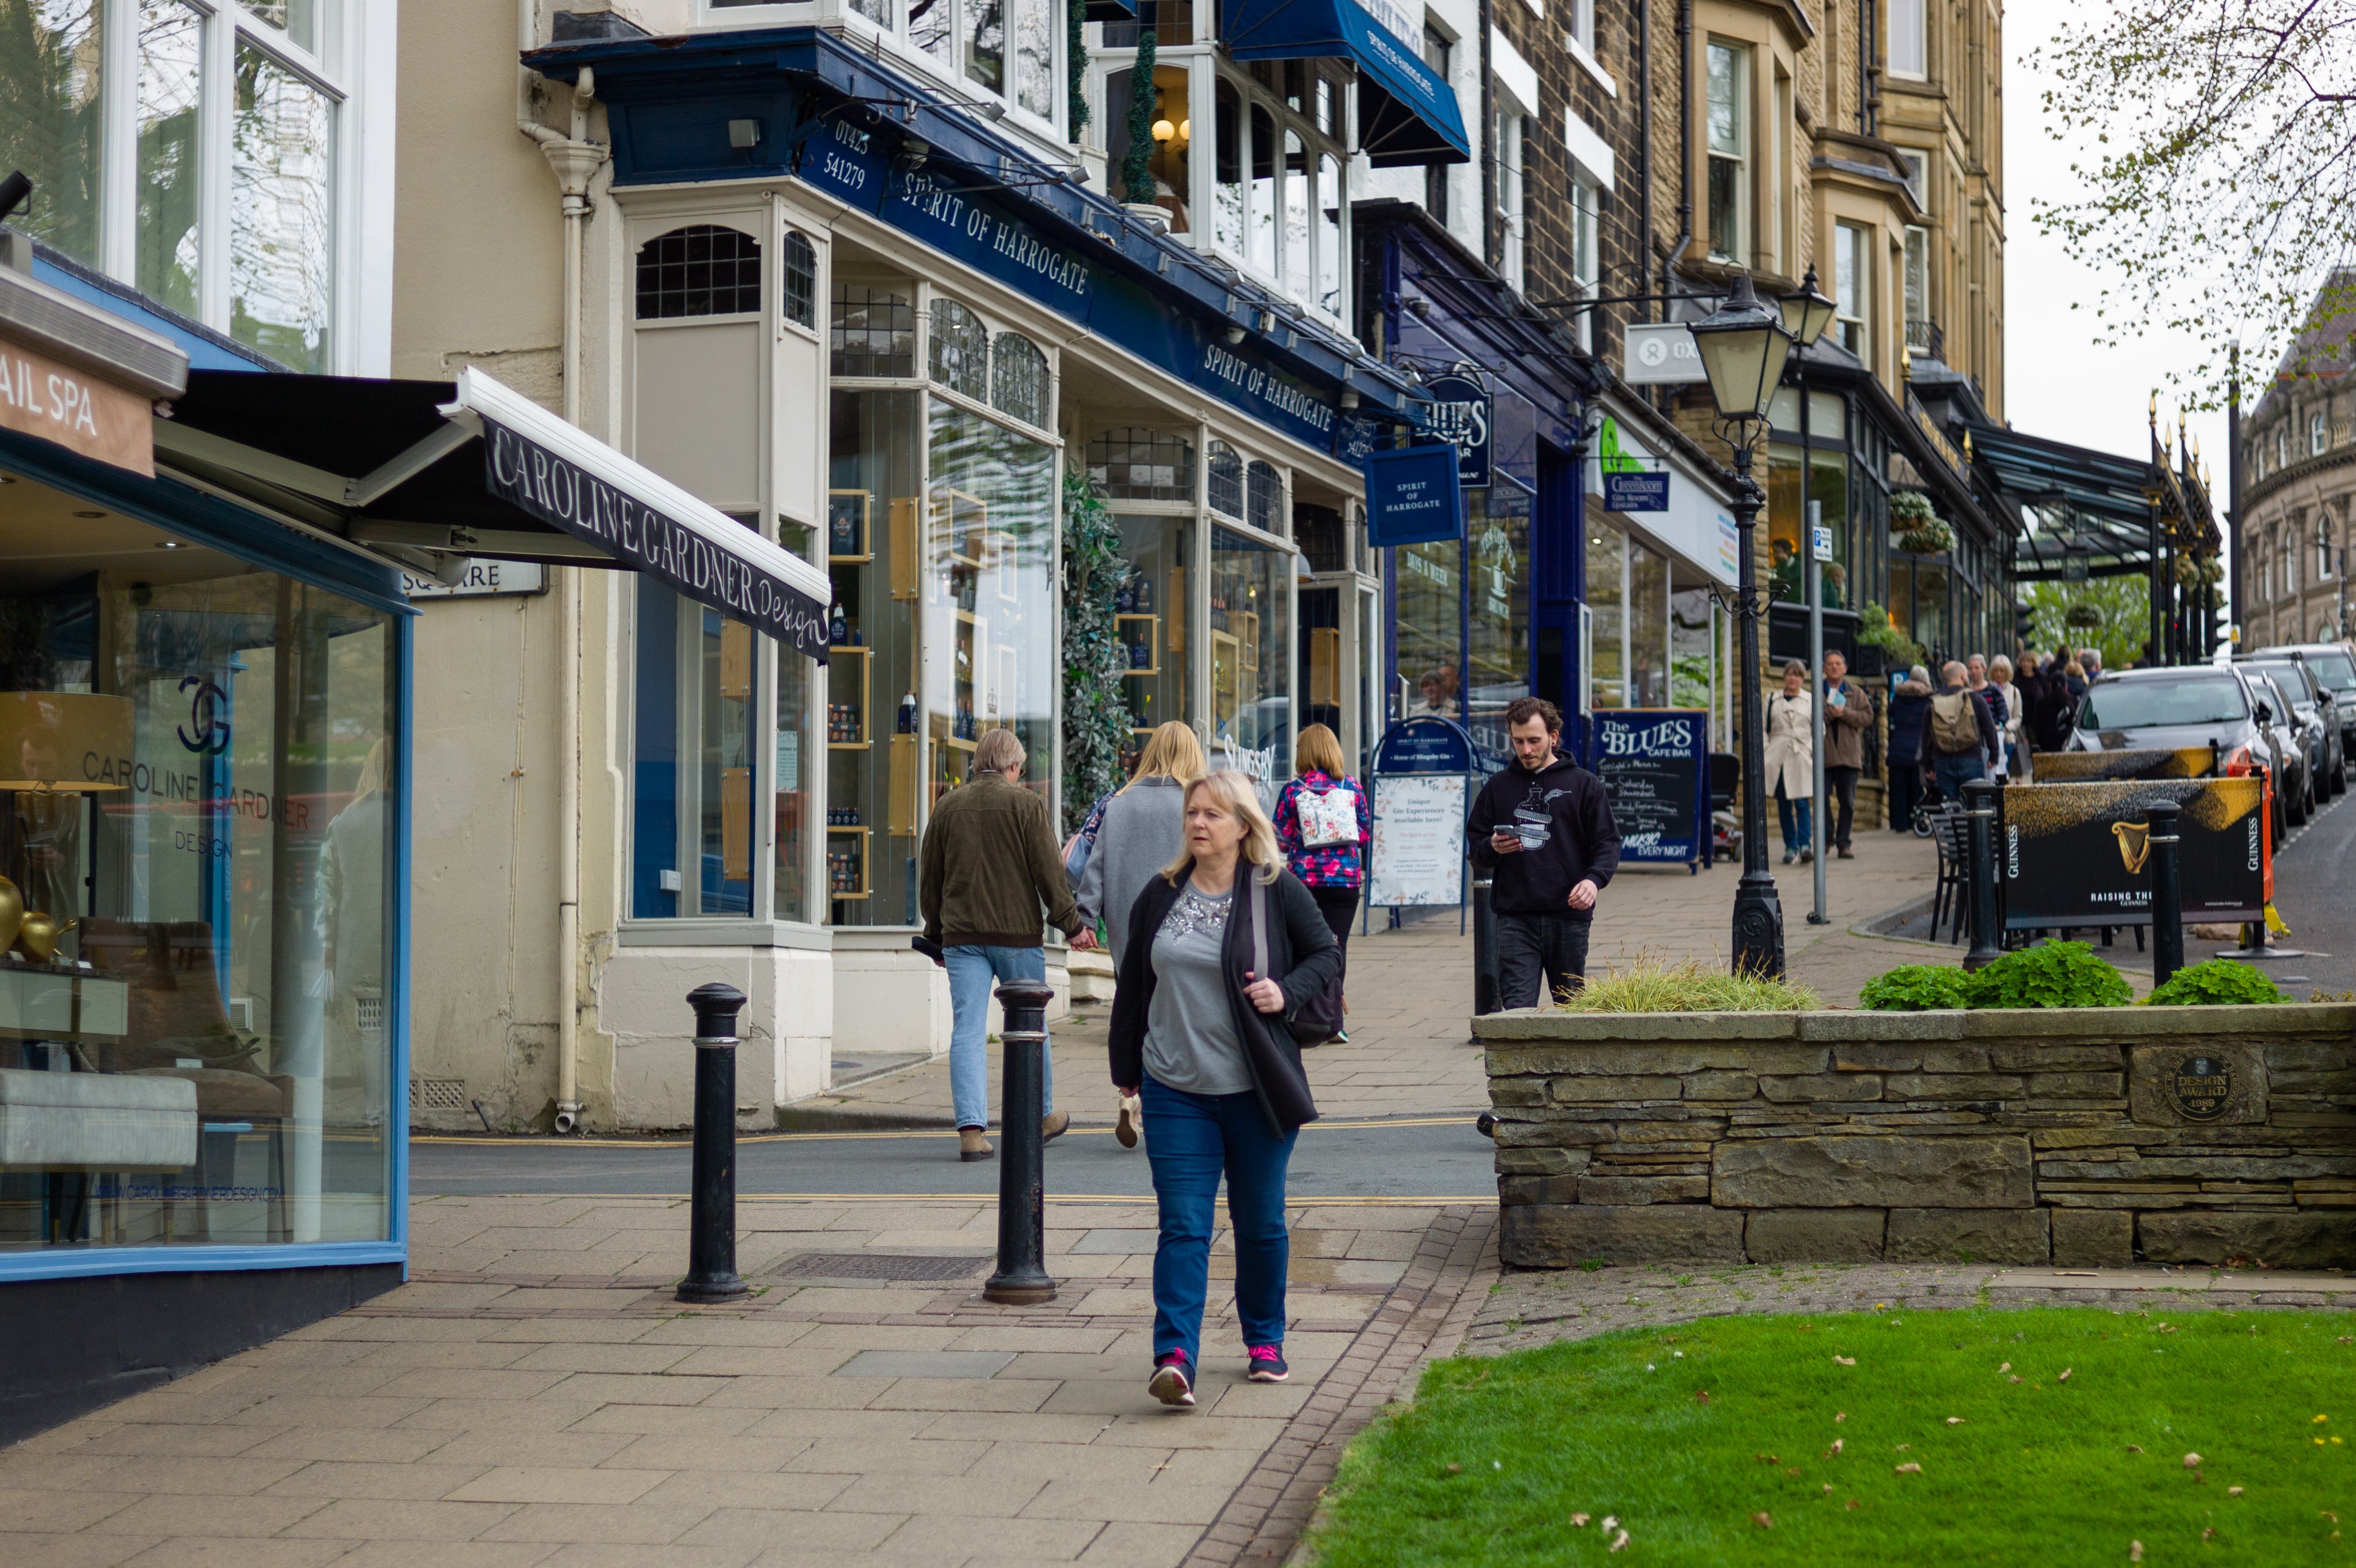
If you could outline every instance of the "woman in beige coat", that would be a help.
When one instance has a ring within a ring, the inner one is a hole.
[[[1777,802],[1786,865],[1813,860],[1813,747],[1811,720],[1814,694],[1809,689],[1807,665],[1794,659],[1783,668],[1783,691],[1770,699],[1767,705],[1765,766]]]

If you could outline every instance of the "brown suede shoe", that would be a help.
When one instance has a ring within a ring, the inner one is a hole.
[[[989,1159],[994,1156],[994,1149],[986,1137],[984,1129],[977,1127],[959,1128],[960,1146],[959,1159],[967,1163]]]
[[[1064,1133],[1071,1123],[1068,1112],[1059,1111],[1043,1118],[1042,1124],[1042,1143],[1051,1142]]]
[[[1847,860],[1855,858],[1852,848],[1846,846],[1839,846],[1837,851],[1837,859]]]

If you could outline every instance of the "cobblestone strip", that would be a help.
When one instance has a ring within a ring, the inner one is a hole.
[[[1218,1518],[1184,1560],[1183,1568],[1222,1568],[1281,1563],[1291,1552],[1337,1466],[1342,1449],[1410,1380],[1426,1359],[1450,1353],[1470,1325],[1495,1268],[1495,1210],[1467,1206],[1443,1209],[1427,1231],[1406,1273],[1229,1500]]]

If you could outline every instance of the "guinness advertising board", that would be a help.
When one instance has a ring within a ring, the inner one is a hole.
[[[2261,780],[2255,779],[2155,779],[2008,786],[2002,792],[1997,868],[2008,929],[2151,924],[2151,847],[2145,825],[2148,805],[2160,800],[2177,801],[2181,911],[2186,921],[2261,919],[2271,890],[2271,854],[2264,819]]]

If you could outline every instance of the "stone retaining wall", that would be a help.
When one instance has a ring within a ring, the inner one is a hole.
[[[2116,1266],[2147,1262],[2356,1267],[2356,1005],[1879,1013],[1606,1015],[1522,1010],[1475,1018],[1495,1113],[1504,1261],[1526,1268],[1679,1259],[1764,1262],[1904,1260]]]

